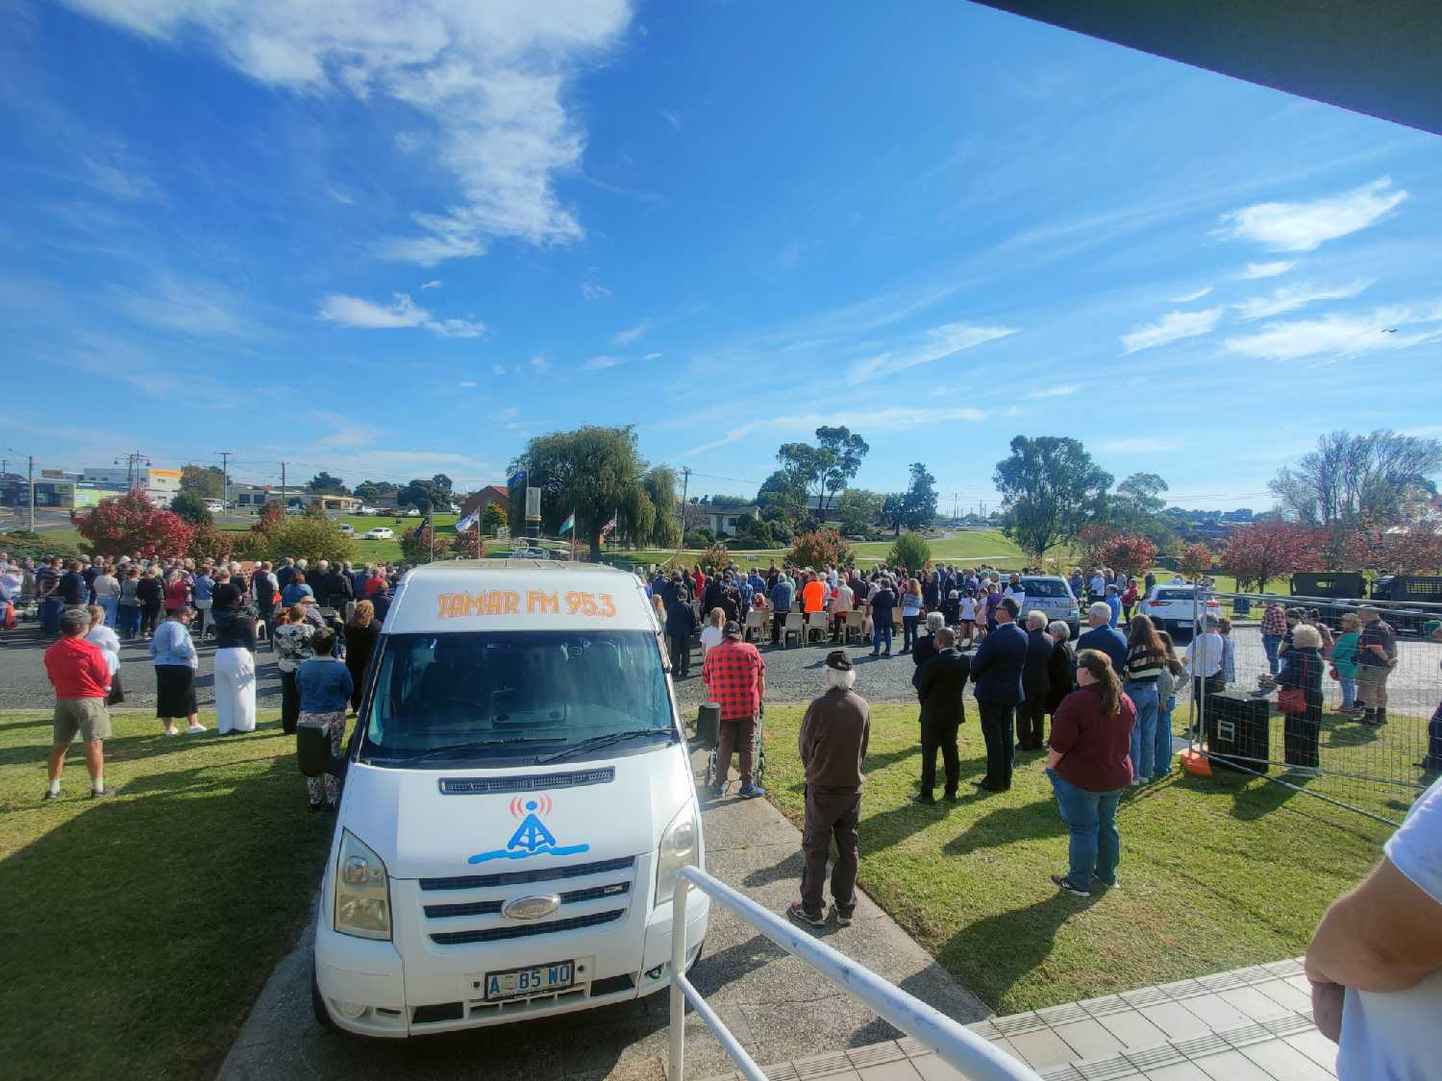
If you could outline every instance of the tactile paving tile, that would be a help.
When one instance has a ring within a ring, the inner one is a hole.
[[[1156,987],[1148,987],[1129,991],[1121,992],[1120,997],[1127,1003],[1133,1007],[1140,1007],[1160,1004],[1172,1001],[1171,996],[1164,991]]]
[[[843,1051],[793,1063],[797,1078],[801,1080],[825,1077],[825,1075],[855,1071],[847,1054]]]
[[[1046,1081],[1085,1081],[1083,1075],[1073,1066],[1069,1064],[1065,1064],[1038,1071],[1039,1075]]]
[[[1234,971],[1214,974],[1197,978],[1196,982],[1202,985],[1207,992],[1215,992],[1245,986],[1252,981],[1240,971]]]
[[[1276,1036],[1266,1025],[1259,1023],[1251,1024],[1230,1029],[1218,1034],[1236,1049],[1271,1040]]]
[[[794,1063],[786,1063],[780,1065],[765,1067],[765,1073],[768,1081],[800,1081],[801,1075]],[[745,1078],[738,1071],[738,1076]]]
[[[1133,1010],[1134,1006],[1119,995],[1107,995],[1080,1001],[1078,1004],[1094,1018],[1100,1018]]]
[[[1274,1035],[1280,1037],[1290,1036],[1314,1027],[1314,1020],[1308,1015],[1293,1013],[1287,1016],[1270,1019],[1259,1023]]]
[[[1139,1071],[1143,1072],[1177,1064],[1186,1061],[1186,1057],[1175,1044],[1167,1043],[1137,1051],[1124,1053],[1118,1057],[1125,1058]]]
[[[1138,1076],[1138,1071],[1124,1055],[1106,1059],[1077,1063],[1075,1067],[1085,1081],[1115,1081]]]
[[[1222,1053],[1234,1049],[1232,1045],[1221,1035],[1214,1033],[1174,1042],[1173,1046],[1188,1059],[1194,1059]]]
[[[864,1067],[878,1065],[904,1059],[908,1056],[893,1040],[889,1042],[848,1050],[847,1055],[854,1067],[859,1070]]]
[[[1192,997],[1208,993],[1207,988],[1203,987],[1197,980],[1189,979],[1161,985],[1157,988],[1174,1000]]]
[[[999,1034],[1005,1036],[1019,1035],[1038,1031],[1048,1027],[1044,1021],[1033,1012],[992,1019],[992,1023]]]
[[[1086,1010],[1077,1003],[1068,1003],[1036,1010],[1036,1014],[1049,1025],[1054,1025],[1085,1021],[1091,1019]]]

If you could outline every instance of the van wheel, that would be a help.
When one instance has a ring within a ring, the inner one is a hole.
[[[330,1015],[326,1006],[318,984],[318,980],[314,958],[312,958],[311,977],[311,1001],[315,1019],[322,1028],[335,1031],[337,1027]]]

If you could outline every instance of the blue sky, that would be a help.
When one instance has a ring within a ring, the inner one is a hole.
[[[1442,144],[1434,137],[959,2],[835,6],[747,3],[503,2],[469,5],[342,0],[214,5],[185,0],[0,0],[0,179],[8,212],[0,222],[0,317],[5,321],[6,445],[56,467],[98,464],[137,447],[162,465],[237,453],[236,476],[263,481],[328,469],[352,482],[446,472],[467,486],[498,480],[528,435],[587,423],[636,424],[646,458],[694,468],[693,490],[750,493],[774,466],[775,447],[825,423],[848,423],[873,445],[857,483],[883,490],[903,487],[907,462],[925,461],[949,503],[996,502],[989,477],[1013,434],[1073,434],[1115,475],[1156,470],[1183,506],[1267,506],[1266,479],[1332,427],[1442,433],[1442,273]]]

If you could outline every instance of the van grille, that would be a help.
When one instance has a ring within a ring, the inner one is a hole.
[[[590,770],[522,776],[489,778],[441,778],[438,783],[443,795],[480,795],[522,793],[561,788],[572,788],[612,783],[615,777],[615,767],[604,767]]]
[[[549,922],[514,926],[507,926],[456,932],[431,933],[431,939],[438,944],[447,945],[487,942],[528,937],[590,927],[616,921],[626,914],[624,908],[594,914]]]
[[[422,891],[477,889],[583,877],[591,875],[631,869],[635,862],[635,857],[625,857],[610,860],[488,875],[474,875],[437,878],[423,878],[418,881]]]
[[[504,903],[501,899],[469,903],[428,905],[422,907],[427,918],[443,918],[463,916],[499,914],[502,910]],[[566,892],[559,895],[561,905],[573,904],[617,896],[630,892],[631,882],[619,882],[606,885]]]

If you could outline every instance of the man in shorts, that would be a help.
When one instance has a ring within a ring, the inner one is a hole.
[[[105,786],[103,774],[103,740],[111,736],[110,717],[105,703],[110,683],[109,668],[103,652],[84,637],[89,628],[89,618],[85,610],[72,608],[63,613],[60,623],[61,637],[44,653],[44,664],[56,694],[53,724],[53,742],[49,757],[49,785],[43,798],[50,801],[59,798],[65,757],[77,734],[84,740],[86,761],[91,780],[91,797],[108,797],[114,790]]]

